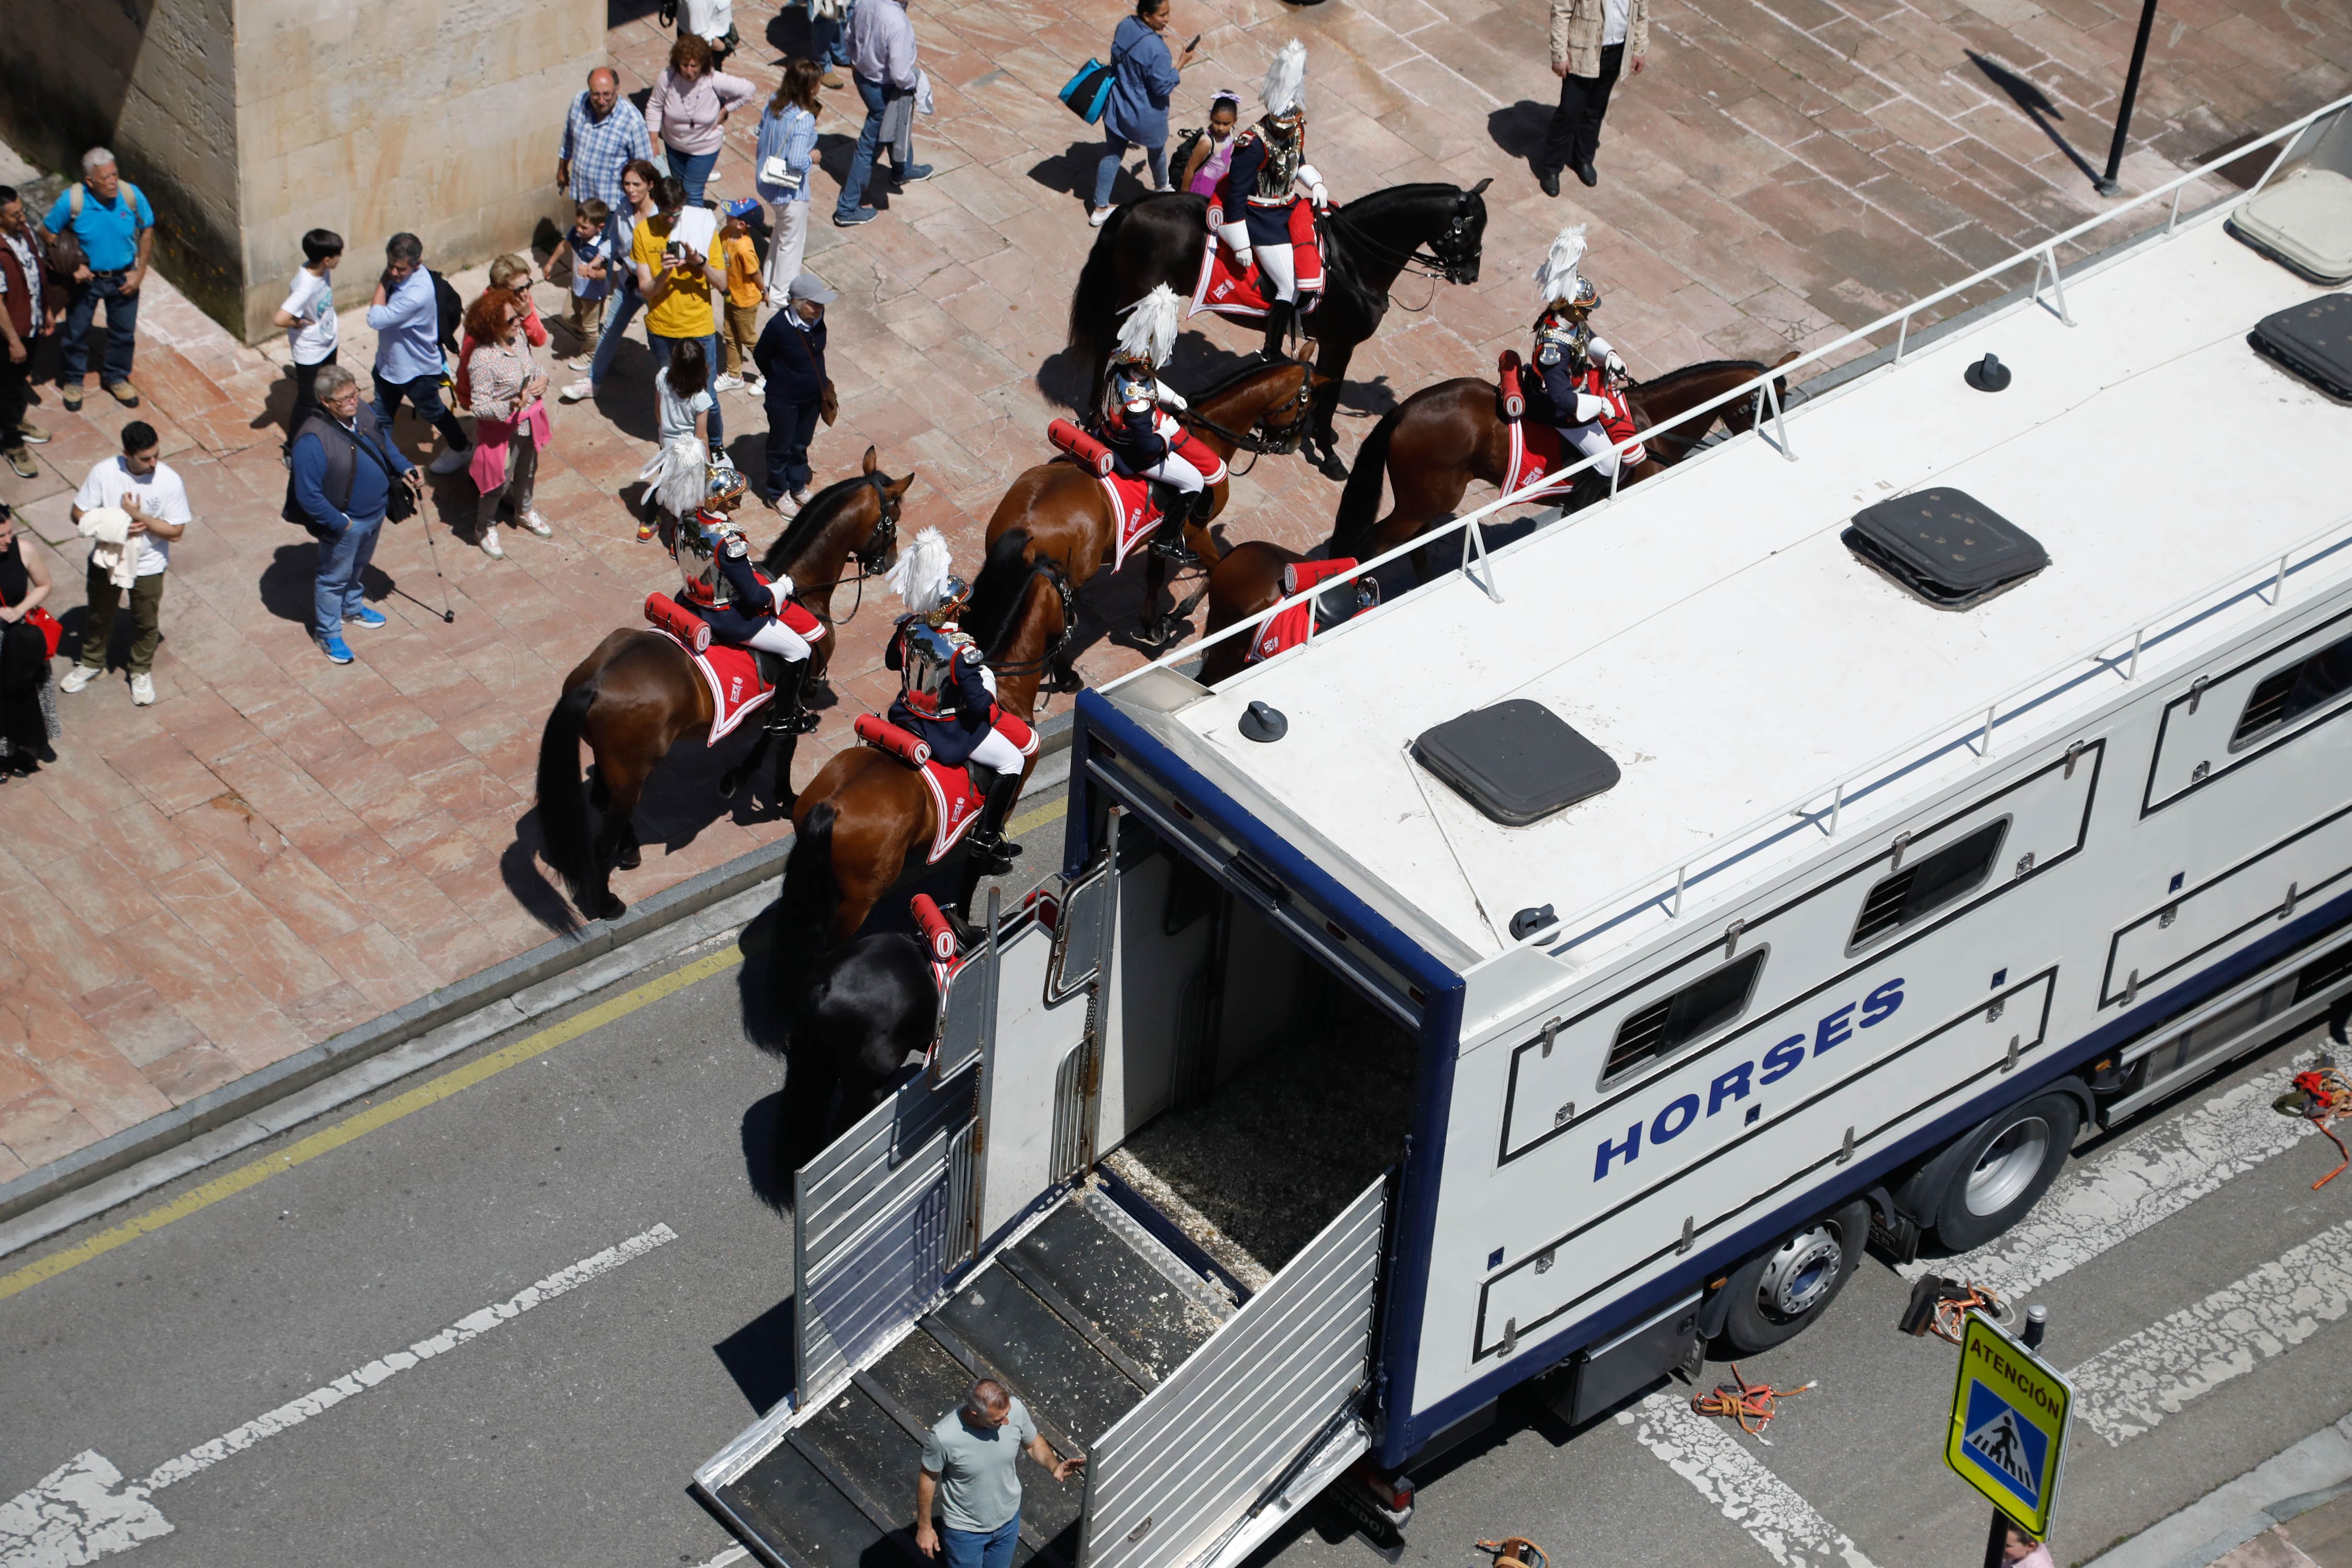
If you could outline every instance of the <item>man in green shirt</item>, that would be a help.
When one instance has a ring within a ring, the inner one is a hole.
[[[984,1378],[973,1384],[961,1407],[939,1420],[926,1439],[917,1487],[915,1543],[926,1557],[938,1557],[944,1535],[948,1568],[1011,1568],[1017,1539],[1022,1495],[1015,1460],[1024,1448],[1059,1482],[1086,1462],[1082,1454],[1061,1460],[1040,1436],[1024,1405],[998,1381]],[[934,1529],[935,1504],[944,1529]]]

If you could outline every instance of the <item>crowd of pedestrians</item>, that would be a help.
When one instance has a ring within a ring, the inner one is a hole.
[[[817,476],[811,448],[838,408],[826,363],[828,285],[804,268],[821,122],[854,91],[861,113],[832,217],[841,226],[876,220],[875,191],[900,192],[933,172],[915,158],[914,123],[933,108],[908,0],[807,0],[808,54],[786,60],[761,106],[750,169],[719,169],[728,125],[762,89],[721,68],[739,41],[728,0],[690,0],[666,63],[638,106],[606,66],[590,71],[557,132],[555,183],[570,202],[569,222],[541,268],[520,254],[494,260],[488,287],[467,302],[429,267],[417,234],[393,233],[363,313],[375,342],[365,384],[343,363],[335,288],[347,241],[329,228],[309,230],[272,322],[285,333],[292,395],[281,450],[289,473],[285,515],[318,541],[310,631],[327,660],[352,662],[350,634],[385,625],[362,585],[383,529],[421,510],[427,476],[472,481],[471,543],[499,561],[515,534],[551,538],[555,527],[537,505],[539,467],[555,437],[550,394],[559,364],[571,368],[561,403],[600,401],[638,317],[654,373],[650,401],[659,447],[640,506],[639,540],[659,533],[653,491],[672,454],[731,462],[721,394],[742,389],[758,396],[767,427],[755,493],[787,515],[809,500]],[[104,678],[125,605],[130,625],[123,668],[134,703],[152,704],[170,548],[196,520],[150,424],[126,425],[121,450],[82,479],[70,516],[91,543],[77,661],[52,687],[46,670],[60,642],[48,574],[0,505],[0,773],[26,768],[57,732],[56,693],[77,694]],[[30,448],[50,439],[27,416],[39,349],[52,342],[61,404],[78,410],[94,368],[100,390],[127,409],[141,405],[134,374],[139,301],[154,246],[155,210],[105,148],[90,149],[75,180],[37,217],[16,191],[0,186],[0,458],[27,479],[38,474]],[[1171,0],[1140,0],[1111,44],[1116,78],[1090,207],[1099,223],[1124,155],[1141,148],[1156,187],[1167,187],[1168,104],[1194,47],[1171,48]],[[1240,103],[1224,93],[1181,181],[1222,174]],[[539,280],[567,289],[554,338],[531,296]],[[413,460],[395,434],[404,407],[429,434]]]

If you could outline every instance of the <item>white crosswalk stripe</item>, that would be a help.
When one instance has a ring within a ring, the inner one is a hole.
[[[2301,1344],[2352,1310],[2352,1222],[2335,1226],[2231,1284],[2101,1352],[2068,1373],[2075,1385],[2078,1409],[2085,1422],[2113,1446],[2147,1431],[2200,1396]]]
[[[1842,1562],[1848,1568],[1874,1568],[1870,1558],[1723,1428],[1691,1409],[1686,1396],[1670,1387],[1620,1413],[1615,1419],[1732,1521],[1739,1525],[1782,1568],[1824,1568]]]

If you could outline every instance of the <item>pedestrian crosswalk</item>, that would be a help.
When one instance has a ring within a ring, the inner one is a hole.
[[[1931,1273],[1978,1283],[2022,1306],[2034,1293],[2171,1220],[2201,1225],[2197,1205],[2312,1138],[2313,1123],[2274,1112],[2270,1103],[2290,1075],[2309,1066],[2314,1053],[2287,1056],[2066,1169],[2033,1212],[2001,1237],[1964,1256],[1921,1260],[1898,1270],[1909,1279]],[[2155,1300],[2150,1306],[2164,1314],[2073,1366],[2080,1442],[2091,1434],[2112,1448],[2143,1437],[2196,1401],[2284,1357],[2352,1313],[2352,1221],[2331,1225],[2198,1300]],[[1844,1528],[1774,1472],[1769,1450],[1731,1427],[1692,1412],[1687,1390],[1675,1384],[1618,1414],[1615,1424],[1744,1531],[1780,1568],[1858,1568],[1872,1562]]]

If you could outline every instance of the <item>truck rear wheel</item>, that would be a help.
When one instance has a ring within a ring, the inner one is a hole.
[[[1965,1253],[2001,1235],[2032,1209],[2063,1167],[2082,1120],[2079,1106],[2068,1093],[2047,1093],[1995,1114],[1955,1144],[1923,1173],[1931,1178],[1910,1209],[1932,1226],[1943,1247]]]
[[[1774,1247],[1744,1263],[1722,1287],[1730,1299],[1720,1338],[1733,1355],[1750,1355],[1789,1341],[1822,1315],[1853,1274],[1868,1242],[1871,1213],[1867,1200],[1858,1199],[1815,1219]]]

